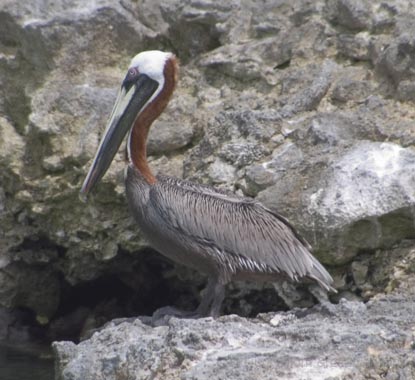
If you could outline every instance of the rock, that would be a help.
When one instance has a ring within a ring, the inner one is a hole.
[[[0,281],[1,293],[0,291],[1,306],[8,308],[19,307],[27,308],[33,311],[37,317],[49,319],[56,313],[60,300],[60,285],[56,273],[50,268],[31,266],[21,263],[14,263],[8,265],[0,270]]]
[[[399,83],[399,84],[396,91],[397,91],[397,96],[399,100],[404,101],[415,101],[415,81],[410,81],[404,80]]]
[[[157,122],[150,131],[147,149],[149,155],[155,154],[166,153],[182,148],[189,144],[193,136],[193,131],[190,125],[182,123],[161,122]]]
[[[399,15],[405,13],[409,11],[408,5],[403,3],[395,2],[393,3],[381,3],[374,7],[372,7],[373,15],[372,21],[373,31],[379,32],[383,32],[396,26],[396,22],[400,19]]]
[[[238,112],[240,111],[232,111],[224,112],[222,111],[211,120],[205,129],[205,133],[199,144],[190,151],[190,155],[186,158],[184,164],[185,176],[198,178],[202,168],[207,168],[216,161],[216,166],[219,161],[213,157],[218,156],[237,167],[242,168],[241,161],[251,162],[258,158],[263,157],[269,153],[269,149],[263,143],[269,141],[279,127],[278,122],[280,118],[275,112],[269,111],[260,112],[250,111]],[[228,180],[235,177],[230,173],[234,170],[226,170]],[[209,169],[211,174],[217,170],[213,166],[213,169]],[[237,148],[243,145],[245,147],[239,151]]]
[[[250,185],[247,190],[250,194],[255,194],[259,191],[264,189],[276,183],[282,176],[284,174],[291,170],[295,170],[303,160],[303,154],[297,146],[291,142],[287,142],[274,150],[271,161],[265,162],[260,165],[254,165],[247,168],[246,179]]]
[[[350,70],[347,74],[341,77],[334,86],[333,90],[332,88],[331,98],[334,102],[345,103],[349,101],[361,102],[365,100],[373,91],[374,87],[372,82],[364,79],[364,76],[362,79],[362,73],[357,70]]]
[[[362,32],[357,34],[340,34],[338,40],[338,46],[339,54],[353,60],[363,61],[367,61],[370,59],[371,37],[367,32]]]
[[[49,334],[49,339],[54,340],[58,338],[66,337],[66,339],[76,336],[80,336],[82,328],[91,312],[87,307],[81,307],[73,311],[60,318],[55,319],[50,325],[48,336]]]
[[[347,115],[343,114],[340,111],[335,113],[317,114],[310,122],[306,136],[312,144],[318,145],[320,144],[331,147],[344,144],[353,140],[358,134],[357,128],[354,128],[354,120]]]
[[[6,341],[20,344],[30,342],[30,336],[29,329],[26,322],[24,321],[31,317],[29,317],[29,313],[22,310],[11,310],[7,308],[0,306],[0,338],[2,342]]]
[[[325,220],[324,224],[331,227],[326,229],[326,233],[332,233],[341,244],[343,253],[336,257],[351,258],[361,249],[375,249],[392,243],[394,239],[413,238],[413,227],[414,219],[412,209],[415,196],[414,190],[415,180],[413,173],[415,166],[415,152],[409,148],[404,148],[392,143],[381,143],[363,142],[357,145],[327,169],[325,176],[326,180],[325,186],[310,195],[309,211],[314,217],[314,222],[319,223],[321,218]],[[339,252],[339,244],[334,244],[337,248]]]
[[[222,160],[216,159],[212,164],[209,169],[209,176],[214,184],[218,184],[230,182],[234,180],[235,176],[235,168],[232,166],[223,162],[220,161]]]
[[[267,78],[267,72],[272,70],[273,67],[280,66],[290,61],[291,57],[291,46],[288,42],[290,36],[282,36],[277,41],[275,37],[261,39],[238,45],[232,44],[221,47],[208,54],[206,58],[202,59],[200,65],[211,68],[242,81],[249,81],[254,79]]]
[[[183,156],[177,155],[173,157],[168,157],[164,155],[156,159],[150,159],[151,166],[156,167],[158,172],[163,174],[180,178],[183,177]]]
[[[285,118],[291,117],[298,112],[310,111],[316,109],[331,84],[333,73],[337,65],[331,60],[326,60],[321,67],[321,71],[319,74],[314,80],[310,86],[294,96],[290,100],[281,110],[281,115]]]
[[[262,146],[254,143],[248,142],[244,143],[240,142],[229,142],[231,143],[224,144],[218,153],[218,156],[226,161],[231,163],[234,167],[239,168],[245,167],[251,163],[260,159],[267,153]]]
[[[18,175],[23,165],[23,154],[24,142],[22,138],[8,121],[8,120],[4,118],[0,118],[0,161],[3,167],[9,171],[11,175]],[[2,181],[3,185],[6,181]]]
[[[356,261],[354,262],[353,262],[351,266],[353,278],[355,283],[360,286],[364,284],[366,280],[368,272],[368,266],[362,263]]]
[[[173,43],[176,49],[182,52],[182,57],[186,60],[204,52],[209,51],[219,46],[219,40],[221,33],[220,25],[224,23],[230,17],[231,13],[238,5],[237,1],[232,1],[224,3],[220,3],[210,0],[201,2],[190,0],[182,1],[177,0],[169,2],[160,2],[160,7],[163,17],[169,25],[169,34],[175,36]]]
[[[260,192],[257,197],[270,208],[283,213],[297,226],[304,226],[302,231],[312,243],[318,257],[328,262],[336,263],[347,262],[357,255],[361,249],[374,250],[383,247],[390,247],[396,242],[405,238],[413,239],[413,201],[414,197],[412,167],[415,154],[411,148],[403,148],[396,144],[390,143],[362,142],[349,148],[351,136],[344,129],[338,128],[343,124],[337,124],[336,129],[331,128],[335,123],[325,122],[325,124],[313,124],[309,131],[315,142],[325,145],[328,152],[326,162],[316,161],[311,150],[303,150],[304,160],[296,170],[301,172],[306,170],[310,173],[306,178],[283,173],[275,184]],[[313,178],[312,172],[320,167]]]
[[[56,156],[49,156],[43,160],[43,169],[44,169],[49,172],[58,172],[64,169],[64,165],[63,165],[60,157]]]
[[[376,68],[379,72],[391,78],[391,79],[396,87],[402,80],[414,80],[415,74],[414,64],[415,60],[414,52],[415,46],[415,39],[412,34],[405,31],[400,35],[388,46],[381,52],[378,58],[375,62]]]
[[[415,368],[413,360],[413,334],[412,327],[415,321],[413,313],[414,303],[413,292],[379,297],[367,304],[343,300],[337,305],[331,305],[328,310],[321,306],[307,311],[299,309],[288,312],[262,314],[258,318],[249,320],[231,315],[217,319],[179,320],[172,317],[165,326],[154,328],[147,326],[138,319],[132,322],[112,322],[88,339],[75,346],[70,342],[60,342],[53,345],[57,361],[57,369],[60,380],[79,378],[90,380],[127,378],[134,380],[149,378],[182,379],[232,378],[249,379],[307,379],[366,379],[369,373],[372,378],[404,374],[409,378],[415,376]]]
[[[351,30],[356,30],[369,29],[371,25],[371,14],[369,4],[367,1],[349,0],[326,1],[326,10],[329,20],[334,23]]]

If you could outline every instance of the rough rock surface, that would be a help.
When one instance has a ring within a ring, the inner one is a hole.
[[[114,321],[85,341],[77,345],[71,342],[54,343],[57,360],[58,379],[110,380],[123,378],[131,380],[148,379],[280,379],[285,380],[300,379],[304,380],[367,379],[412,379],[415,375],[415,335],[414,294],[413,289],[374,298],[366,304],[360,302],[343,300],[337,305],[318,306],[308,310],[297,309],[287,312],[262,314],[254,319],[247,319],[232,315],[222,317],[218,319],[180,320],[173,318],[164,326],[153,328],[142,323],[139,319],[127,322]]]
[[[204,280],[150,253],[126,207],[122,179],[124,159],[121,151],[93,197],[85,204],[79,201],[78,192],[96,148],[125,69],[131,57],[141,50],[156,49],[175,51],[181,61],[180,83],[168,108],[153,128],[149,144],[151,166],[157,171],[205,183],[214,184],[257,199],[290,219],[312,244],[316,254],[334,276],[339,298],[367,300],[378,292],[390,291],[403,283],[401,262],[413,263],[410,253],[415,245],[415,105],[415,11],[412,0],[362,0],[203,1],[193,0],[149,1],[69,0],[22,2],[3,0],[0,9],[0,307],[4,310],[26,310],[54,338],[76,334],[116,316],[150,312],[168,302],[187,307],[194,306]],[[268,287],[252,285],[230,285],[224,311],[248,315],[282,306]],[[297,292],[298,305],[312,305]]]

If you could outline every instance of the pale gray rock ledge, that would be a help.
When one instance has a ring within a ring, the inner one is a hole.
[[[63,380],[168,379],[229,379],[331,380],[350,379],[415,379],[415,300],[413,291],[401,291],[397,293],[376,297],[366,304],[342,299],[338,305],[317,306],[311,309],[295,309],[291,311],[263,314],[254,319],[247,319],[233,315],[223,316],[216,320],[209,318],[194,320],[180,320],[172,317],[166,325],[154,328],[142,323],[140,319],[111,322],[91,337],[77,345],[71,342],[54,342],[56,360],[56,380]]]

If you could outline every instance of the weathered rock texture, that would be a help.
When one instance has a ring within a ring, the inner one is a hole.
[[[181,82],[169,107],[153,128],[149,144],[153,169],[197,181],[218,185],[257,198],[289,218],[314,246],[316,255],[334,275],[340,297],[367,299],[381,291],[391,291],[402,282],[401,274],[413,269],[413,259],[405,257],[415,244],[415,37],[415,9],[411,0],[371,1],[367,0],[213,1],[176,0],[168,1],[37,1],[29,3],[3,0],[0,5],[0,307],[33,311],[38,323],[50,328],[52,338],[74,333],[128,311],[148,313],[169,301],[191,308],[199,294],[201,279],[150,254],[125,205],[122,178],[124,163],[121,152],[88,204],[81,203],[77,195],[96,147],[129,59],[141,50],[157,49],[174,51],[182,61]],[[251,315],[260,310],[259,303],[266,303],[271,311],[279,302],[273,292],[253,286],[230,287],[225,311]],[[311,298],[297,301],[299,305],[312,305]],[[120,306],[116,290],[125,296]],[[188,284],[179,278],[192,279]]]
[[[58,380],[82,379],[88,380],[145,379],[244,379],[318,380],[353,379],[414,379],[415,373],[414,292],[403,291],[398,294],[377,297],[366,304],[343,300],[337,305],[332,305],[328,308],[318,307],[305,311],[300,309],[287,312],[263,314],[252,320],[230,315],[217,319],[181,320],[171,319],[167,325],[155,328],[145,325],[138,319],[133,322],[110,323],[101,331],[96,333],[88,340],[76,345],[71,342],[54,343],[57,360]]]

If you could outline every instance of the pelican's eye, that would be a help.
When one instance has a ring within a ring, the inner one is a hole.
[[[132,76],[135,74],[135,69],[133,68],[132,67],[129,71],[129,75]]]
[[[138,68],[134,67],[131,68],[130,67],[125,78],[123,82],[123,85],[127,90],[128,91],[137,79],[139,75],[139,71]]]
[[[133,79],[133,78],[137,77],[139,72],[137,68],[133,67],[128,70],[127,78],[129,79]]]

